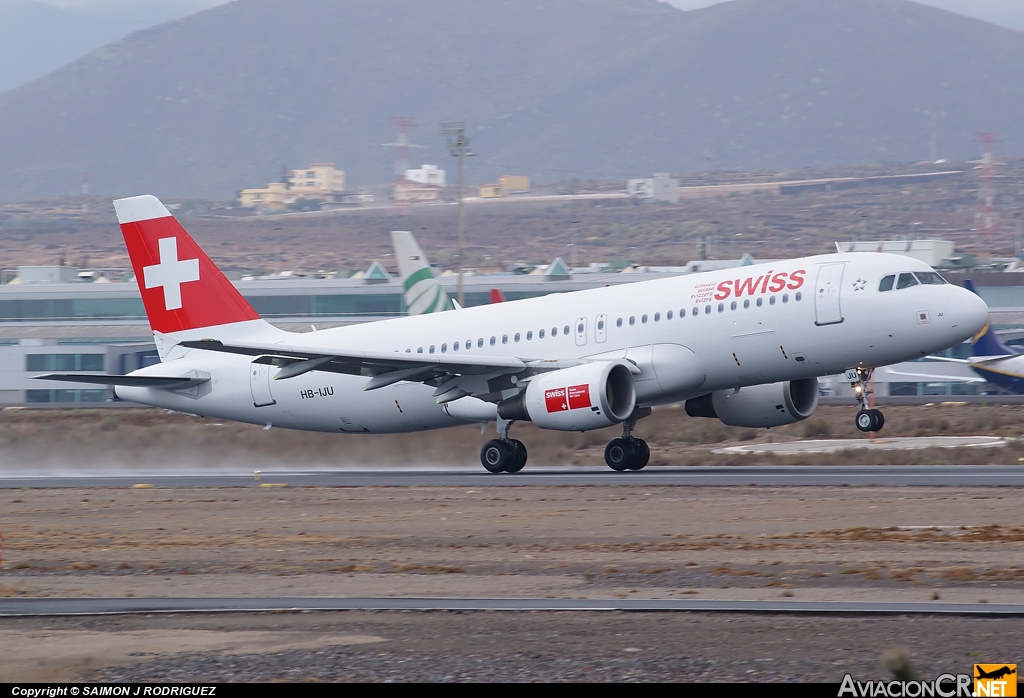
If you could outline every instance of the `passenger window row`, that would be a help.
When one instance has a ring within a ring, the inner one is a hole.
[[[452,352],[473,349],[473,339],[468,339],[463,343],[456,341],[451,346]],[[663,317],[661,312],[656,312],[651,316],[643,313],[639,318],[640,324],[647,324],[652,318],[654,322],[660,322]],[[429,345],[426,349],[422,346],[417,348],[415,353],[436,353],[437,345]],[[514,343],[520,342],[525,336],[517,331],[511,338]],[[674,310],[667,310],[663,316],[666,321],[674,319]],[[536,334],[537,339],[544,339],[547,333],[546,329],[539,329]],[[496,346],[499,340],[496,336],[491,336],[487,342],[489,346]],[[693,306],[689,314],[695,317],[700,314],[700,306]],[[786,293],[780,296],[782,304],[790,303],[790,295]],[[764,297],[757,297],[754,304],[757,308],[764,305]],[[740,306],[737,301],[732,301],[728,309],[735,312]],[[476,348],[483,348],[486,340],[481,337],[476,340]],[[449,349],[448,343],[441,343],[439,353],[447,353]],[[743,299],[742,308],[748,310],[751,306],[751,299]],[[503,334],[500,340],[501,344],[508,344],[510,339],[509,334]],[[776,305],[777,297],[773,295],[768,297],[768,306]],[[550,337],[559,336],[559,327],[550,328]],[[634,326],[637,321],[637,316],[629,316],[627,325]],[[525,341],[533,341],[534,331],[526,331]],[[717,312],[724,313],[726,308],[725,303],[717,303]],[[703,310],[704,314],[711,314],[713,305],[707,303]],[[683,308],[678,311],[679,320],[685,318],[688,310]],[[571,329],[569,324],[560,329],[563,335],[569,335]],[[793,300],[797,302],[802,301],[802,293],[798,291],[793,296]],[[605,330],[603,320],[597,320],[597,331]],[[624,318],[620,317],[616,320],[616,327],[623,328]],[[585,327],[581,322],[576,329],[581,333],[585,331]],[[412,348],[407,348],[404,353],[412,353]]]
[[[918,285],[943,285],[947,283],[945,279],[935,272],[904,272],[897,275],[893,274],[885,276],[880,280],[879,287],[879,292],[884,292],[893,290],[894,286],[898,290]]]
[[[690,316],[698,316],[701,311],[700,306],[693,306],[690,311]],[[740,306],[737,301],[732,301],[728,306],[731,311],[737,310]],[[755,307],[762,307],[764,303],[764,297],[758,297],[754,303]],[[744,299],[742,303],[742,309],[749,309],[751,305],[751,299]],[[723,303],[717,303],[717,313],[725,312],[727,306]],[[706,304],[703,309],[704,314],[712,314],[712,304]],[[631,326],[635,325],[637,320],[636,316],[631,316],[625,321]],[[787,293],[781,296],[781,303],[789,303],[791,296]],[[674,315],[672,310],[665,312],[664,320],[672,320]],[[642,314],[639,319],[641,324],[646,324],[649,318],[648,314]],[[777,297],[773,295],[768,298],[768,305],[776,305]],[[679,319],[685,318],[688,310],[681,308],[678,314]],[[802,298],[802,293],[798,292],[793,295],[793,300],[799,302]],[[653,318],[654,322],[660,322],[662,313],[654,313]],[[616,321],[616,327],[623,327],[624,319],[620,317]]]
[[[457,341],[451,345],[451,351],[456,352],[462,349],[467,350],[473,349],[473,339],[467,339],[464,343]],[[571,326],[566,325],[560,330],[557,326],[550,328],[550,337],[557,337],[560,331],[564,335],[569,335]],[[422,345],[416,349],[416,353],[422,354],[427,353],[431,354],[436,353],[437,345],[430,345],[425,349]],[[520,342],[524,336],[521,332],[517,332],[510,338],[515,343]],[[499,340],[497,336],[491,336],[487,342],[489,346],[496,346]],[[539,329],[536,334],[537,339],[544,339],[548,331],[544,329]],[[485,347],[485,340],[482,336],[476,340],[476,349]],[[500,339],[500,344],[508,344],[510,339],[508,334],[503,334]],[[448,343],[441,343],[440,348],[440,353],[447,353],[449,348]],[[525,332],[525,339],[530,342],[534,337],[533,330]],[[404,353],[412,353],[412,348],[407,348]]]

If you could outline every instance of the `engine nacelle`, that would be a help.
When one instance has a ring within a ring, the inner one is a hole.
[[[532,378],[522,393],[498,404],[498,414],[504,419],[532,421],[540,428],[569,431],[584,431],[606,427],[621,422],[630,416],[635,406],[636,394],[632,374],[626,366],[620,363],[600,361],[558,370],[538,375]]]
[[[798,380],[743,387],[737,390],[720,390],[685,401],[685,410],[689,416],[718,418],[724,423],[731,426],[766,428],[794,423],[810,416],[818,405],[818,383],[816,377]]]

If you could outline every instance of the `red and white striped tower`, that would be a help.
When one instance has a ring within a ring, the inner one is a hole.
[[[999,225],[998,217],[995,208],[995,190],[993,181],[997,167],[1003,164],[994,160],[992,150],[992,144],[1000,141],[996,134],[990,133],[979,133],[975,141],[983,144],[983,152],[980,160],[972,161],[979,176],[978,198],[974,222],[973,232],[983,232],[986,244],[990,244],[993,234],[997,232]]]
[[[408,148],[422,148],[423,146],[409,143],[407,131],[410,126],[416,127],[416,124],[412,118],[408,117],[392,117],[392,124],[398,128],[398,139],[392,143],[384,143],[386,147],[396,147],[395,182],[396,185],[405,181],[408,168]],[[395,201],[400,204],[405,202]]]

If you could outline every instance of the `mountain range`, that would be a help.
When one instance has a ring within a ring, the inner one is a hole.
[[[25,86],[0,94],[0,198],[8,200],[71,192],[89,171],[95,192],[222,198],[278,178],[283,163],[295,168],[316,161],[336,161],[354,183],[388,181],[394,168],[392,116],[413,116],[414,165],[424,161],[451,167],[437,124],[449,120],[466,120],[475,153],[467,173],[476,182],[509,172],[546,180],[575,178],[620,179],[663,171],[776,168],[968,157],[977,152],[976,131],[997,131],[1002,154],[1024,151],[1024,33],[903,0],[738,0],[688,12],[649,0],[236,0],[200,13],[136,32]]]

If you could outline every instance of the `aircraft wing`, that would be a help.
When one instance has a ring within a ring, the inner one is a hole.
[[[34,379],[48,380],[110,386],[144,387],[168,390],[177,390],[191,388],[209,381],[210,375],[158,376],[130,376],[103,374],[62,374],[53,373],[34,376]]]
[[[286,380],[314,370],[372,377],[363,390],[374,390],[402,381],[422,382],[437,386],[434,396],[442,403],[467,395],[484,396],[499,400],[501,391],[514,388],[515,384],[508,377],[527,368],[527,363],[517,358],[488,356],[391,353],[343,350],[329,351],[324,348],[290,344],[240,343],[227,344],[218,340],[183,341],[180,345],[188,348],[270,358],[276,364],[285,366],[274,376],[274,380]]]

